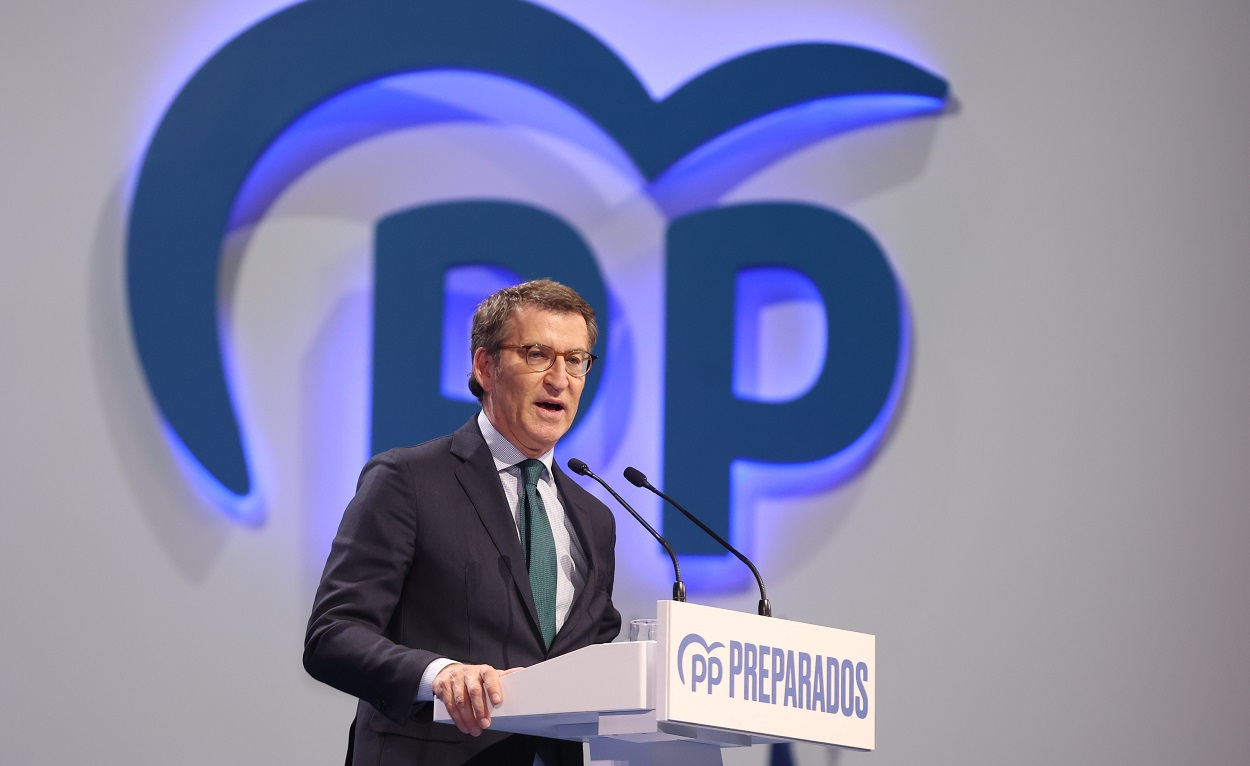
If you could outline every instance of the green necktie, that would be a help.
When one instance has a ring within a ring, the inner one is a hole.
[[[527,459],[518,464],[524,479],[524,495],[522,503],[522,545],[541,628],[546,647],[550,648],[556,633],[556,605],[557,561],[553,534],[544,504],[537,490],[537,483],[544,469],[543,463],[536,459]]]

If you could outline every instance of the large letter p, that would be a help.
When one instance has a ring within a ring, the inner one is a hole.
[[[743,205],[705,211],[674,221],[668,235],[664,456],[664,481],[667,493],[690,503],[707,523],[731,540],[731,465],[736,460],[786,464],[813,462],[849,450],[868,452],[879,438],[904,367],[904,333],[899,286],[884,254],[864,228],[834,211],[807,205],[780,203]],[[797,397],[783,402],[749,401],[734,392],[736,276],[743,270],[758,267],[785,267],[802,273],[814,283],[824,303],[828,343],[824,366],[812,387]],[[677,549],[690,555],[721,554],[718,545],[693,526],[666,515],[664,533]]]

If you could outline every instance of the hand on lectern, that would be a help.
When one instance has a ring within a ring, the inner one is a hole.
[[[479,737],[483,729],[489,728],[491,720],[491,710],[503,703],[503,695],[499,679],[521,668],[516,668],[500,671],[489,665],[470,665],[455,663],[444,667],[436,676],[432,685],[433,694],[443,702],[454,722],[461,732]]]

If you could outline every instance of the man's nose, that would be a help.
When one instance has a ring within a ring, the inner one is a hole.
[[[568,387],[571,377],[568,373],[564,357],[560,356],[556,358],[555,363],[546,372],[544,378],[545,383],[554,390],[561,391]]]

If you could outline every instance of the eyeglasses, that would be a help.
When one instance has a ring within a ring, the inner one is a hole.
[[[557,357],[563,357],[565,361],[565,370],[574,377],[582,377],[586,375],[598,357],[588,352],[578,351],[558,352],[548,346],[540,344],[529,344],[527,345],[500,345],[498,349],[515,349],[520,350],[528,366],[535,371],[544,372],[552,368]]]

